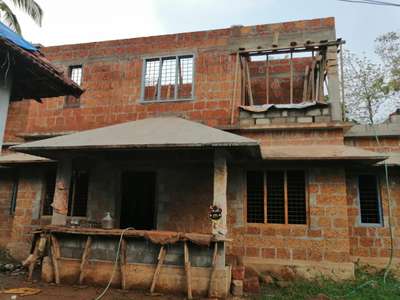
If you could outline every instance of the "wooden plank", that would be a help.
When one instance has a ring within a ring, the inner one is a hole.
[[[249,99],[250,105],[254,105],[254,101],[252,92],[251,81],[249,65],[247,59],[245,59],[246,75],[247,79],[246,77],[247,88]]]
[[[157,265],[154,273],[152,282],[150,290],[150,293],[153,294],[155,289],[156,284],[158,280],[159,275],[166,255],[166,251],[164,245],[162,245],[159,252]]]
[[[51,244],[51,254],[53,265],[55,278],[55,282],[56,284],[60,284],[59,268],[58,261],[59,257],[60,259],[60,250],[59,246],[58,241],[55,236],[51,234],[50,236]]]
[[[309,86],[310,90],[308,99],[311,99],[313,102],[315,98],[315,73],[316,61],[314,58],[312,63],[310,77],[310,82]]]
[[[126,257],[127,247],[127,243],[125,239],[122,239],[121,245],[120,256],[120,261],[121,279],[121,287],[122,289],[126,289]]]
[[[290,55],[290,102],[292,105],[293,101],[293,91],[294,93],[293,88],[294,90],[293,82],[294,78],[293,80],[293,52],[291,52]]]
[[[325,67],[326,61],[323,54],[320,61],[320,65],[319,72],[320,72],[319,77],[319,90],[318,94],[319,94],[318,100],[322,102],[325,100],[324,97],[324,89],[325,71]]]
[[[266,103],[269,104],[270,88],[269,83],[270,85],[270,68],[269,57],[270,56],[266,55]]]
[[[210,299],[213,295],[212,294],[211,287],[212,283],[215,273],[216,268],[216,264],[218,249],[218,244],[216,241],[214,244],[213,258],[212,259],[211,270],[209,283],[208,292],[208,296]]]
[[[191,266],[190,262],[189,251],[188,246],[186,240],[184,243],[184,256],[185,268],[187,283],[187,298],[189,299],[193,299],[192,293],[191,272]]]
[[[39,249],[40,239],[36,239],[34,248],[31,260],[30,261],[28,271],[28,281],[32,281],[33,272],[39,255]]]
[[[240,57],[238,52],[236,56],[235,72],[234,76],[233,95],[231,105],[231,109],[230,124],[233,124],[234,120],[234,114],[236,101],[237,89],[237,85],[239,69],[239,63]]]
[[[246,85],[246,77],[245,66],[244,57],[240,57],[241,67],[241,104],[243,105],[247,104],[245,103]]]
[[[92,241],[92,237],[90,236],[88,236],[86,241],[84,249],[81,260],[80,269],[79,284],[83,284],[84,281],[85,271],[84,269],[87,262],[88,258],[90,254],[91,247]]]
[[[310,68],[308,64],[305,69],[304,81],[303,90],[303,99],[302,97],[303,102],[307,100],[308,81],[309,74]]]

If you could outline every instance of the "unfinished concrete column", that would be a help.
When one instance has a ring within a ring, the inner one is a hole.
[[[68,204],[69,188],[72,171],[72,164],[70,159],[63,159],[58,162],[55,191],[52,205],[53,209],[52,222],[53,225],[66,225],[68,209]]]
[[[340,89],[340,84],[338,74],[337,46],[332,46],[327,48],[327,66],[328,88],[328,94],[331,105],[331,115],[333,121],[342,121],[342,111]]]
[[[4,136],[9,105],[10,101],[12,82],[11,74],[9,71],[7,75],[0,71],[0,153],[1,153],[3,145]]]
[[[222,151],[216,150],[214,153],[214,177],[213,200],[213,205],[214,205],[222,209],[222,215],[219,220],[214,222],[212,230],[213,235],[223,237],[225,237],[227,233],[227,174],[226,153]],[[216,267],[219,268],[225,267],[225,249],[223,242],[219,244],[216,260]]]

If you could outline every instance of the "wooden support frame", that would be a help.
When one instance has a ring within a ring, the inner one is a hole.
[[[126,239],[123,238],[121,242],[120,258],[120,262],[121,280],[121,287],[124,291],[126,288],[126,257],[127,247],[127,243]]]
[[[60,284],[59,266],[58,261],[61,255],[60,254],[60,247],[57,238],[52,234],[50,235],[51,245],[51,256],[54,270],[55,282],[56,284]]]
[[[84,249],[81,260],[80,269],[79,284],[83,285],[85,274],[85,267],[87,263],[89,255],[90,255],[92,241],[92,237],[90,236],[88,236],[86,241]]]
[[[166,254],[166,250],[164,245],[162,245],[159,252],[157,265],[154,273],[153,278],[150,289],[150,293],[153,294],[160,274],[161,268],[163,264]]]
[[[189,250],[186,240],[184,243],[184,258],[185,270],[187,282],[187,298],[189,299],[193,299],[192,292],[192,284],[191,267]]]
[[[231,103],[231,109],[230,124],[232,125],[234,122],[234,117],[235,107],[237,92],[237,85],[239,72],[240,62],[240,56],[238,52],[236,56],[235,69],[234,80],[233,91],[233,95]]]
[[[210,278],[208,290],[208,296],[209,298],[213,297],[211,288],[213,279],[214,279],[216,268],[217,257],[218,251],[218,244],[219,243],[215,242],[214,245],[213,255],[212,260]]]
[[[249,105],[254,105],[253,92],[252,94],[251,80],[250,71],[248,62],[248,58],[246,58],[244,59],[245,63],[245,67],[246,79],[247,88],[249,99]]]
[[[30,259],[28,270],[28,275],[27,279],[28,281],[32,281],[33,273],[37,260],[39,256],[39,249],[40,239],[36,239],[34,249],[32,255]]]

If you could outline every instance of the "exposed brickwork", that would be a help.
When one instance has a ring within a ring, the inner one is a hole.
[[[12,179],[13,176],[11,172],[6,170],[0,170],[0,183],[1,181],[0,188],[0,247],[5,247],[10,239],[11,233],[10,229],[12,225],[13,220],[11,214],[10,216],[11,193],[13,180]]]
[[[86,91],[81,98],[81,108],[64,108],[64,98],[52,99],[45,99],[43,104],[32,101],[11,104],[11,111],[22,110],[29,111],[29,115],[23,119],[26,124],[20,124],[16,116],[10,114],[7,126],[7,141],[16,140],[15,133],[58,132],[81,130],[149,117],[174,114],[215,126],[229,124],[231,103],[233,92],[235,56],[230,54],[239,48],[269,47],[274,32],[279,30],[282,46],[290,43],[294,35],[299,43],[304,43],[308,39],[317,41],[335,38],[334,19],[328,18],[293,22],[224,29],[122,40],[42,48],[45,55],[64,70],[70,65],[83,64],[83,87]],[[194,101],[140,104],[140,100],[143,58],[171,54],[191,53],[195,55],[195,74]],[[272,94],[284,96],[286,84],[274,86]],[[286,71],[277,65],[277,72]]]

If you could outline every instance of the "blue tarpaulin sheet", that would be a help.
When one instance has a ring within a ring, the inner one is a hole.
[[[0,37],[4,38],[13,43],[26,50],[31,51],[38,51],[38,49],[21,37],[21,36],[14,32],[4,24],[0,21]]]

